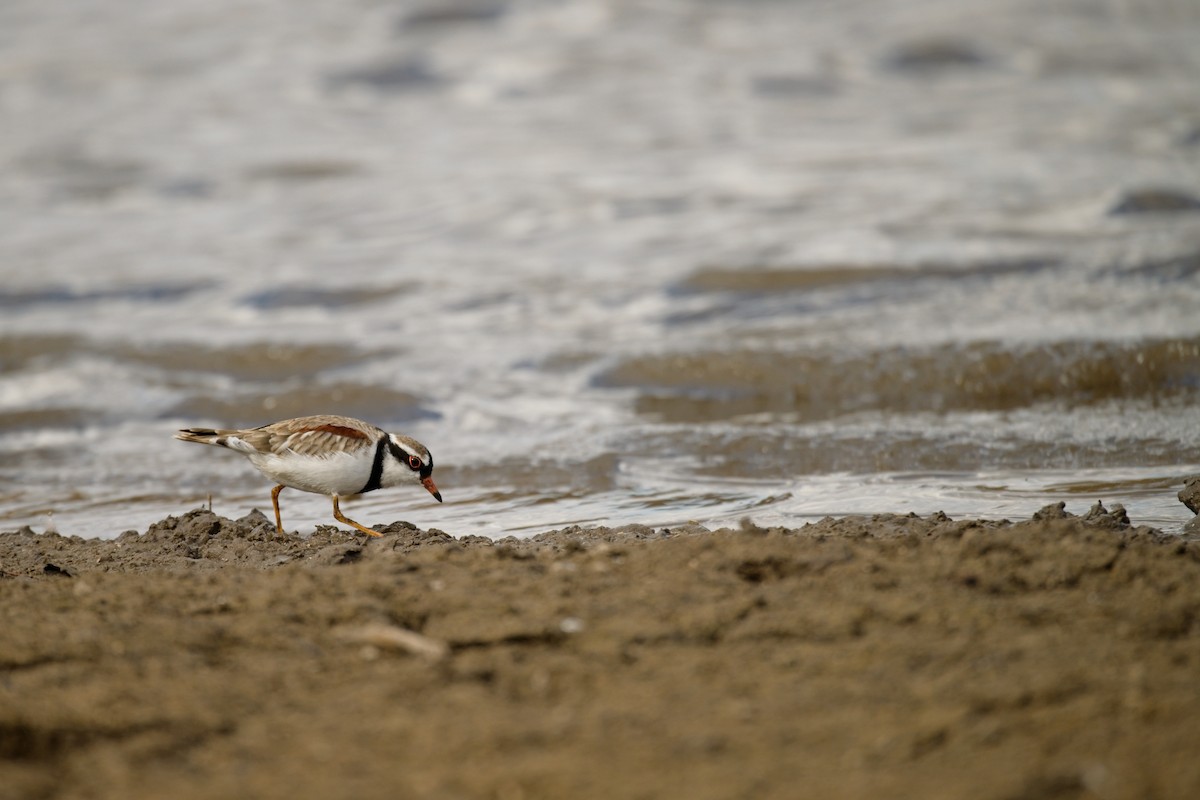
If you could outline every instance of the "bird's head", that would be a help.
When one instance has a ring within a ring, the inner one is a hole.
[[[384,458],[382,480],[382,486],[393,486],[416,483],[422,485],[437,501],[442,502],[442,497],[432,479],[433,459],[427,448],[412,438],[394,434],[388,434],[387,443],[387,453]]]

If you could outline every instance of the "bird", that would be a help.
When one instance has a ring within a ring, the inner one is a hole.
[[[408,484],[422,485],[439,503],[442,497],[432,478],[433,460],[428,448],[410,437],[391,433],[362,420],[338,415],[316,415],[289,419],[250,429],[190,428],[179,430],[174,439],[222,447],[244,454],[259,471],[277,483],[271,493],[277,532],[284,536],[278,496],[285,487],[331,496],[335,519],[373,537],[382,535],[344,516],[339,508],[339,499],[384,488]]]

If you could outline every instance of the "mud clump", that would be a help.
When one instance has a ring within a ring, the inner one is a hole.
[[[201,509],[106,542],[19,530],[0,536],[0,796],[316,798],[332,796],[483,797],[793,797],[799,785],[815,796],[1022,797],[1070,784],[1073,793],[1118,798],[1198,796],[1200,771],[1190,747],[1200,706],[1193,679],[1200,664],[1200,543],[1131,524],[1123,509],[1098,503],[1080,516],[1054,505],[1022,523],[897,514],[832,518],[796,529],[766,528],[746,519],[738,529],[570,528],[521,539],[459,538],[394,522],[376,540],[325,526],[308,538],[277,535],[270,520],[256,512],[234,521]]]
[[[1200,474],[1186,478],[1184,488],[1177,494],[1179,501],[1195,514],[1200,514]]]

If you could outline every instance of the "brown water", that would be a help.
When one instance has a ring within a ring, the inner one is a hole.
[[[0,9],[0,219],[0,524],[108,537],[208,501],[229,516],[268,505],[269,482],[233,454],[189,448],[169,438],[182,425],[252,425],[318,411],[356,415],[421,438],[435,454],[445,506],[399,491],[371,494],[349,507],[368,525],[400,518],[460,534],[530,532],[571,523],[798,522],[831,514],[889,511],[1023,518],[1048,501],[1125,503],[1135,521],[1176,529],[1190,516],[1173,495],[1200,462],[1200,6],[1179,0],[1131,3],[927,2],[516,2],[308,4],[247,8],[236,3],[106,4],[103,12],[20,1]],[[285,494],[286,522],[303,531],[330,520],[325,499]]]

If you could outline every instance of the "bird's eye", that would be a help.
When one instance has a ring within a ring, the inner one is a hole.
[[[417,456],[413,455],[408,455],[408,464],[411,469],[415,471],[419,471],[422,466],[422,462]]]

